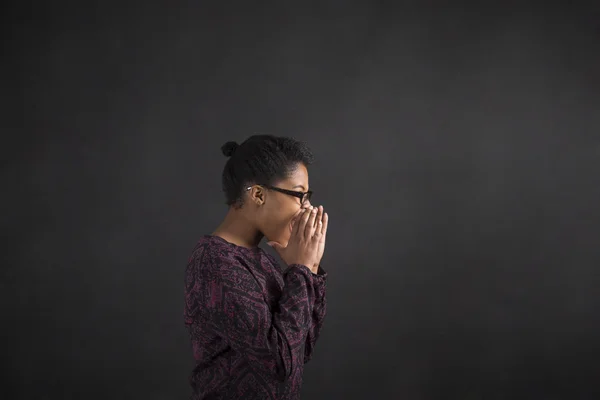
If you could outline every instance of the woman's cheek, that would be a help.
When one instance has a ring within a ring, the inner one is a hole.
[[[271,229],[267,232],[265,232],[265,237],[270,241],[274,241],[279,243],[284,247],[289,240],[288,228],[287,230],[285,225],[281,223],[276,225],[272,225]]]
[[[276,225],[275,231],[273,233],[277,238],[273,240],[275,240],[284,246],[286,246],[291,236],[292,227],[294,222],[293,215],[290,218],[286,218],[282,221]]]
[[[291,236],[292,228],[291,224],[290,223],[287,227],[287,228],[284,233],[285,240],[288,242]]]
[[[290,224],[289,223],[287,224],[282,226],[279,230],[278,234],[280,243],[286,245],[290,238],[291,234]]]

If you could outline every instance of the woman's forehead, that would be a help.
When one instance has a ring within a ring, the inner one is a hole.
[[[288,175],[282,182],[291,187],[298,186],[303,186],[306,190],[308,187],[308,183],[309,181],[307,168],[301,164]]]

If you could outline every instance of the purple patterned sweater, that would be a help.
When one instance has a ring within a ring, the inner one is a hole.
[[[326,273],[320,268],[315,275],[304,265],[291,265],[283,274],[275,259],[260,248],[250,249],[232,244],[217,236],[206,235],[197,244],[187,265],[185,276],[185,300],[184,319],[190,335],[196,365],[190,378],[194,400],[223,399],[261,399],[286,400],[299,399],[304,365],[311,358],[326,312]]]

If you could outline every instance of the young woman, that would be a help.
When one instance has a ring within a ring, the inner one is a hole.
[[[307,167],[312,161],[312,154],[304,144],[289,138],[258,135],[251,137],[241,144],[229,142],[222,147],[223,153],[229,157],[223,172],[223,186],[229,210],[220,226],[211,234],[201,238],[190,257],[185,276],[185,322],[190,334],[196,366],[189,380],[193,389],[192,399],[299,399],[304,364],[311,358],[326,312],[325,284],[326,274],[320,265],[325,246],[328,218],[322,207],[311,206]],[[289,267],[283,273],[273,257],[257,246],[264,236]]]

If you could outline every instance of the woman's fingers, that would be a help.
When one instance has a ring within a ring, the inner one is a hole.
[[[310,215],[305,228],[305,235],[306,239],[311,239],[314,234],[316,226],[315,227],[316,224],[317,208],[312,208],[310,211]]]
[[[293,215],[291,222],[291,229],[292,235],[294,235],[298,233],[299,229],[299,221],[305,210],[301,208]]]
[[[325,234],[326,230],[326,225],[327,213],[325,213],[323,208],[324,207],[320,206],[320,214],[319,212],[320,217],[316,223],[317,224],[315,232],[315,235],[320,237],[321,236]]]
[[[322,221],[323,213],[323,206],[319,206],[317,209],[317,215],[315,219],[315,227],[319,232],[319,222]]]
[[[306,226],[309,219],[311,213],[311,209],[305,209],[302,214],[299,218],[299,220],[297,224],[297,233],[301,235],[305,235]]]
[[[321,233],[323,237],[326,235],[328,224],[328,214],[326,213],[324,213],[323,218],[321,222]]]

